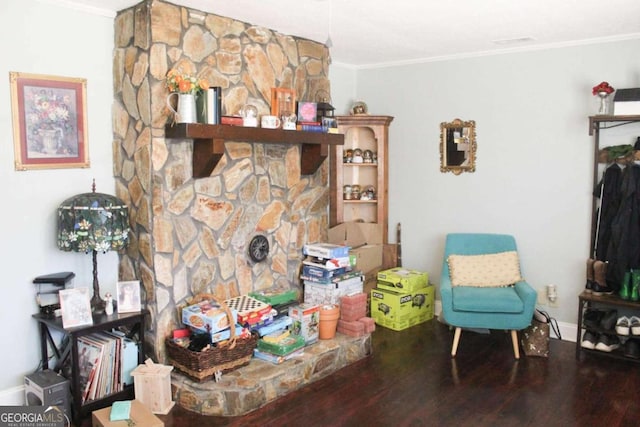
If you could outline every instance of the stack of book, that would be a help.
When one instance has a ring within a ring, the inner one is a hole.
[[[82,395],[82,403],[98,399],[123,390],[125,386],[133,384],[131,373],[138,365],[138,348],[136,343],[118,331],[103,331],[78,337],[78,352],[80,376],[80,387]]]
[[[342,296],[363,292],[364,276],[361,271],[356,269],[355,257],[349,255],[350,247],[346,246],[326,243],[303,245],[303,254],[307,256],[303,261],[303,267],[301,277],[304,289],[304,303],[323,305],[328,304],[338,304]]]

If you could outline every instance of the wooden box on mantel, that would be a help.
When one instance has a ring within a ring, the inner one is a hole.
[[[147,359],[144,364],[139,365],[133,370],[135,398],[141,402],[154,413],[166,415],[173,407],[174,403],[171,399],[171,387],[170,374],[174,367],[160,364],[155,364],[151,359]]]

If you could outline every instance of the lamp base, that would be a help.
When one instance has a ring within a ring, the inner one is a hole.
[[[91,300],[91,308],[93,313],[104,313],[106,304],[105,305],[105,301],[98,297],[94,296]]]

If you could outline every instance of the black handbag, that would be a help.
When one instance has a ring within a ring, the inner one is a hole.
[[[552,318],[547,312],[536,309],[532,321],[531,325],[524,329],[521,336],[521,343],[523,351],[527,356],[544,357],[548,357],[549,353],[549,348],[550,330],[554,330],[553,331],[559,340],[561,336],[556,319]]]

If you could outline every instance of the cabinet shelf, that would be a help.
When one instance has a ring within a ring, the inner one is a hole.
[[[633,358],[625,355],[622,347],[611,352],[607,352],[583,348],[581,345],[582,341],[582,331],[587,330],[601,334],[605,333],[611,335],[615,335],[621,338],[635,338],[631,335],[628,336],[618,335],[615,330],[606,330],[602,328],[593,328],[585,326],[583,320],[584,312],[590,308],[600,308],[605,307],[613,309],[625,308],[629,310],[636,310],[640,312],[640,302],[635,302],[623,299],[616,295],[596,295],[583,291],[579,296],[578,323],[576,345],[576,359],[579,359],[582,352],[589,354],[616,358],[631,361],[640,362],[640,359]]]
[[[589,116],[589,134],[590,136],[594,135],[594,132],[600,129],[607,129],[633,123],[640,121],[640,115],[621,115],[617,116],[613,115],[599,115],[595,116]],[[605,123],[616,123],[614,124],[608,125]]]
[[[330,227],[346,222],[357,221],[381,224],[384,244],[388,242],[388,153],[389,127],[394,118],[390,116],[362,115],[351,115],[349,116],[336,116],[339,132],[344,135],[344,146],[337,145],[332,147],[330,172],[331,178]],[[377,154],[377,163],[352,163],[344,162],[344,154],[350,149],[369,150]],[[359,185],[363,191],[370,186],[375,189],[375,200],[344,199],[345,185]]]
[[[378,202],[378,200],[377,199],[371,200],[348,200],[346,199],[342,201],[347,204],[361,204],[372,203],[374,204]]]
[[[226,125],[215,125],[196,123],[180,123],[173,125],[166,125],[165,130],[165,137],[171,139],[192,139],[194,144],[192,161],[194,178],[208,177],[214,169],[224,154],[224,141],[278,144],[301,144],[301,173],[305,175],[313,174],[329,155],[329,145],[344,145],[344,135],[324,133],[247,127]]]

